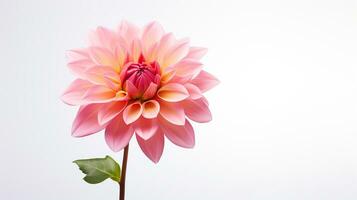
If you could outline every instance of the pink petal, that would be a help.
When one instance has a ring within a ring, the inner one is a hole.
[[[156,55],[153,55],[156,57],[157,55],[157,60],[159,63],[161,68],[163,65],[164,58],[167,52],[172,46],[175,40],[175,39],[172,33],[166,33],[161,39],[156,49],[157,49]]]
[[[161,77],[161,83],[165,84],[169,82],[174,78],[176,73],[175,70],[171,69],[166,69],[162,76]]]
[[[81,137],[89,135],[100,131],[104,129],[105,125],[100,125],[98,122],[98,112],[101,108],[102,104],[90,104],[85,106],[81,106],[73,123],[72,128],[72,136],[77,137]]]
[[[208,122],[212,120],[212,116],[207,103],[204,97],[201,98],[196,100],[194,100],[188,99],[182,102],[186,116],[192,120],[200,123],[204,123]]]
[[[108,50],[103,48],[95,47],[91,47],[90,50],[90,54],[92,59],[99,65],[108,66],[108,67],[117,68],[119,65],[118,61],[117,61],[112,53]]]
[[[207,49],[206,48],[196,47],[190,47],[189,51],[186,57],[184,58],[189,58],[198,60],[200,59],[207,53]]]
[[[70,62],[67,65],[71,72],[75,75],[82,79],[86,79],[85,71],[89,69],[94,66],[95,66],[95,63],[92,61],[88,59],[83,59],[85,60],[78,60]]]
[[[162,155],[164,147],[164,136],[161,130],[159,129],[158,128],[156,132],[150,139],[146,140],[142,139],[140,136],[136,135],[137,140],[140,147],[144,153],[149,159],[155,163],[157,163],[160,159]]]
[[[145,50],[147,50],[151,47],[157,42],[158,42],[164,33],[164,31],[162,27],[159,23],[155,22],[151,22],[146,26],[144,27],[142,35],[143,46]]]
[[[188,91],[190,95],[190,98],[193,99],[198,99],[202,97],[202,94],[199,88],[196,86],[190,83],[187,83],[184,85]]]
[[[120,79],[119,75],[115,72],[113,68],[105,66],[95,66],[88,69],[84,72],[86,77],[86,80],[90,81],[96,84],[102,85],[106,85],[110,87],[119,88],[120,86]]]
[[[179,104],[175,103],[170,103],[162,101],[160,101],[160,115],[164,118],[171,123],[178,125],[184,125],[185,123],[185,115],[183,107]]]
[[[175,45],[174,44],[171,48],[165,55],[163,63],[159,63],[162,64],[159,66],[163,69],[164,69],[168,66],[172,65],[176,63],[186,56],[188,52],[189,48],[189,41],[186,39],[184,39],[180,41],[177,41]]]
[[[143,108],[140,102],[135,102],[126,107],[123,113],[123,117],[124,121],[126,124],[130,124],[136,121],[141,116]]]
[[[169,83],[160,88],[157,93],[158,97],[168,102],[176,102],[181,101],[188,97],[189,95],[188,91],[187,90],[183,85],[175,83]]]
[[[66,52],[66,56],[68,60],[68,62],[72,62],[80,60],[88,60],[90,56],[89,57],[89,53],[88,49],[73,49],[75,50],[70,50]]]
[[[139,136],[145,140],[147,140],[153,136],[156,132],[158,128],[158,126],[156,120],[152,119],[146,119],[142,117],[133,123],[133,125],[134,129],[138,136]]]
[[[131,43],[135,38],[139,38],[140,33],[140,29],[133,24],[127,21],[122,21],[118,29],[118,31],[119,35],[125,39],[126,42],[127,40],[127,44],[131,44]]]
[[[131,57],[133,62],[138,63],[140,55],[141,55],[141,41],[139,39],[135,38],[132,43],[131,48]]]
[[[103,103],[111,101],[116,96],[116,92],[113,90],[104,86],[99,85],[95,85],[87,90],[83,97],[83,101],[87,103]]]
[[[191,124],[190,124],[188,120],[186,120],[184,125],[183,126],[179,126],[172,124],[161,118],[160,121],[160,125],[166,137],[173,143],[179,146],[186,148],[193,148],[195,144],[195,138],[194,131]]]
[[[111,102],[104,105],[103,106],[99,112],[98,114],[98,118],[99,124],[105,124],[112,120],[114,118],[121,113],[127,104],[127,101],[114,101],[116,102]]]
[[[70,84],[70,85],[62,95],[61,97],[62,101],[70,105],[78,105],[82,104],[82,99],[87,90],[91,87],[93,87],[93,84],[85,80],[79,79],[77,79]]]
[[[114,32],[110,30],[103,27],[99,27],[94,31],[92,32],[90,36],[90,40],[91,46],[95,46],[105,48],[111,50],[115,49],[116,39],[117,41],[116,36]]]
[[[215,86],[219,83],[219,80],[214,77],[214,76],[207,72],[203,70],[195,77],[195,78],[190,81],[192,83],[198,87],[202,92],[205,92],[209,90]]]
[[[130,97],[134,99],[140,96],[140,93],[137,87],[130,81],[126,81],[125,84],[125,89]]]
[[[131,126],[127,125],[124,123],[122,115],[118,115],[117,117],[112,120],[110,124],[106,127],[105,134],[105,138],[106,142],[111,149],[116,152],[120,151],[121,150],[127,146],[134,132],[133,128]]]
[[[121,45],[119,45],[115,48],[115,52],[114,55],[117,60],[118,64],[118,66],[114,67],[114,70],[119,73],[120,71],[123,67],[126,61],[127,57],[127,53],[125,49],[126,48]]]
[[[142,97],[144,100],[152,98],[156,93],[158,85],[152,82],[151,82],[149,86],[144,93]]]
[[[156,118],[160,110],[160,104],[155,100],[150,100],[143,103],[143,114],[142,112],[143,117],[147,118],[148,119]]]
[[[175,71],[177,76],[186,77],[186,76],[190,76],[191,77],[199,72],[202,68],[202,63],[198,62],[197,60],[189,59],[184,59],[182,60],[173,66],[172,67]]]

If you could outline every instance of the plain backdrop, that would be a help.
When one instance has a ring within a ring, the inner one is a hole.
[[[1,114],[0,163],[0,200],[73,200],[118,199],[118,186],[110,180],[98,185],[89,185],[80,179],[84,176],[72,162],[76,159],[110,155],[121,162],[122,153],[112,153],[106,145],[102,132],[83,139],[71,138],[70,130],[77,108],[68,106],[59,100],[59,96],[74,77],[66,67],[65,50],[86,46],[88,33],[99,25],[114,29],[123,18],[141,26],[153,20],[159,21],[167,31],[174,32],[177,37],[190,37],[192,45],[208,47],[209,52],[203,60],[206,70],[214,74],[221,80],[221,84],[206,94],[213,114],[213,122],[206,124],[194,124],[197,143],[194,149],[187,150],[177,147],[166,141],[163,157],[157,165],[149,161],[140,150],[135,140],[131,141],[127,179],[127,199],[180,200],[184,199],[225,200],[357,200],[357,56],[357,2],[353,0],[302,0],[298,1],[274,0],[216,0],[179,0],[175,1],[163,0],[149,1],[125,0],[100,1],[88,0],[61,0],[57,1],[39,0],[0,0],[0,110]]]

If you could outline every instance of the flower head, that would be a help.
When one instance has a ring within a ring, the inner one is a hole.
[[[72,127],[72,135],[76,137],[83,137],[105,129],[105,139],[109,147],[114,151],[120,151],[128,144],[134,133],[141,149],[149,159],[156,163],[162,155],[165,137],[175,144],[185,148],[192,148],[195,143],[194,131],[190,123],[186,118],[203,123],[211,120],[211,114],[208,107],[208,103],[202,94],[219,83],[216,78],[207,72],[202,70],[202,65],[199,60],[206,53],[206,49],[197,47],[191,47],[187,39],[178,40],[170,33],[165,33],[160,24],[153,22],[140,29],[134,25],[123,21],[116,31],[100,27],[91,33],[90,40],[90,47],[68,51],[69,62],[68,67],[78,78],[72,82],[62,96],[62,100],[69,105],[79,105],[80,107]]]

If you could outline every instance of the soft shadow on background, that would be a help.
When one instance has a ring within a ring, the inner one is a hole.
[[[70,128],[77,108],[67,106],[59,100],[59,96],[74,77],[66,67],[65,50],[86,46],[88,32],[99,24],[114,29],[123,18],[141,26],[153,20],[160,21],[167,31],[172,31],[179,37],[190,37],[193,45],[209,47],[209,52],[203,60],[206,70],[214,74],[221,80],[221,85],[207,93],[214,119],[210,124],[195,124],[197,143],[195,149],[189,150],[178,148],[167,141],[163,157],[157,165],[151,163],[140,150],[135,140],[131,142],[127,180],[127,199],[163,199],[180,200],[185,199],[296,200],[337,199],[352,200],[357,199],[357,59],[357,30],[356,1],[329,1],[311,0],[295,1],[261,0],[245,1],[229,0],[169,1],[165,0],[149,1],[93,1],[1,0],[0,5],[0,56],[1,60],[0,99],[1,120],[0,165],[0,199],[12,200],[25,199],[41,200],[116,199],[118,186],[110,181],[94,186],[81,181],[82,175],[72,161],[79,158],[100,157],[108,154],[121,161],[121,153],[113,154],[106,145],[102,132],[80,140],[70,136]]]

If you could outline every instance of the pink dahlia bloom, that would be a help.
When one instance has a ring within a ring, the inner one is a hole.
[[[202,65],[199,60],[206,53],[206,49],[198,47],[191,47],[187,39],[176,39],[172,33],[165,33],[160,24],[153,22],[140,29],[134,25],[123,21],[117,30],[111,30],[101,27],[97,28],[90,36],[90,44],[88,48],[72,50],[68,52],[69,63],[68,67],[78,78],[72,82],[62,96],[62,100],[69,105],[79,105],[80,107],[72,127],[72,135],[76,137],[83,137],[105,129],[105,139],[109,147],[114,151],[120,151],[128,144],[134,133],[139,145],[146,156],[154,162],[158,162],[162,154],[164,146],[164,137],[168,138],[172,143],[185,148],[192,148],[195,143],[194,131],[188,119],[203,123],[211,120],[211,115],[207,101],[202,94],[219,83],[216,78],[207,72],[202,70]]]

